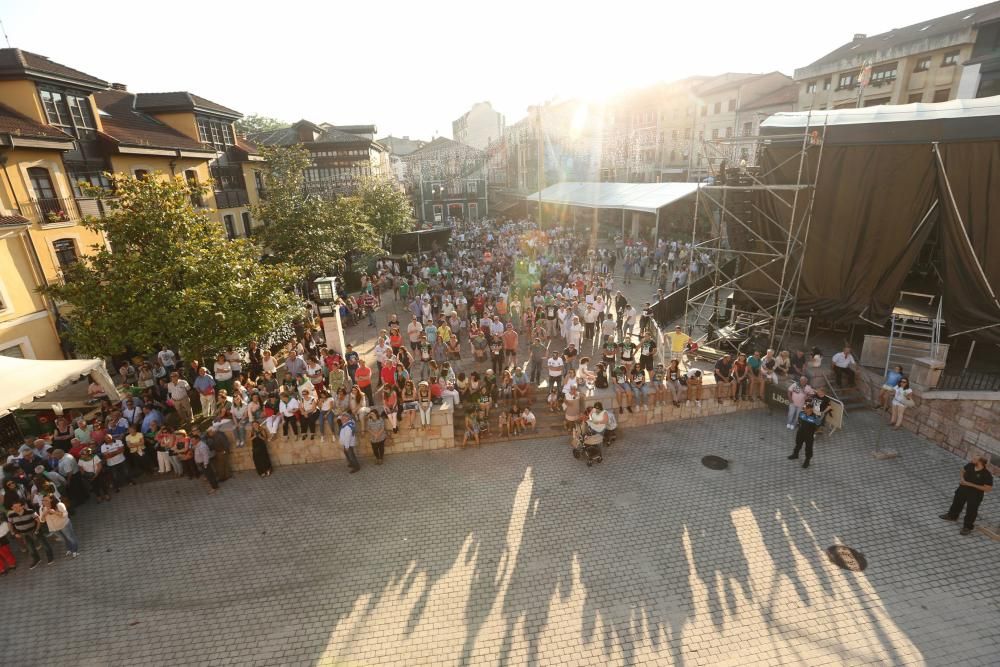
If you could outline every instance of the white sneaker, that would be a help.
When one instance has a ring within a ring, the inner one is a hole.
[[[65,554],[65,556],[70,557],[72,556],[73,552],[68,550]]]
[[[77,552],[73,552],[71,556],[73,558],[77,558],[79,555],[79,553]]]

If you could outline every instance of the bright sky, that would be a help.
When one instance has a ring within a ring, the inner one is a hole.
[[[477,101],[489,100],[512,124],[524,116],[528,105],[557,97],[598,97],[627,88],[699,74],[780,71],[789,74],[851,39],[855,32],[874,34],[975,6],[976,0],[939,0],[934,3],[915,3],[910,0],[844,0],[823,8],[793,9],[794,5],[721,0],[712,3],[659,0],[578,1],[506,0],[494,2],[385,0],[378,2],[304,0],[219,2],[211,0],[174,0],[168,3],[105,0],[95,6],[62,0],[48,1],[0,0],[0,15],[11,44],[140,92],[187,90],[243,112],[337,124],[377,123],[379,133],[428,139],[437,134],[451,137],[451,122]]]

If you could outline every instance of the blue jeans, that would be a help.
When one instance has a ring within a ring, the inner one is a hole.
[[[57,532],[63,537],[68,551],[75,553],[79,551],[79,546],[77,538],[73,529],[71,521],[68,521],[64,527]]]
[[[325,436],[326,425],[329,423],[331,434],[335,436],[337,432],[336,425],[336,416],[333,410],[328,411],[321,411],[319,419],[320,431],[321,436]]]
[[[797,423],[797,419],[800,409],[796,406],[793,403],[788,406],[787,420],[785,424],[795,426]]]

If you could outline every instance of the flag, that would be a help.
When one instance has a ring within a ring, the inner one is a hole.
[[[872,63],[870,59],[863,62],[858,81],[860,89],[868,86],[871,80],[872,72]]]

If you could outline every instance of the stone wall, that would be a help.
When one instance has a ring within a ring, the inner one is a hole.
[[[985,454],[991,461],[990,469],[996,474],[1000,474],[1000,392],[954,391],[937,391],[914,388],[914,399],[917,405],[905,411],[903,425],[906,429],[936,443],[941,447],[967,460],[977,454]],[[872,404],[876,404],[882,382],[881,376],[865,369],[857,375],[859,387]]]
[[[447,406],[434,406],[431,425],[423,430],[418,429],[410,430],[401,425],[399,434],[390,434],[386,444],[386,456],[402,452],[421,451],[454,447],[454,412]],[[319,438],[303,440],[294,436],[284,437],[279,434],[267,444],[273,466],[302,464],[345,459],[342,447],[328,434],[323,442]],[[246,447],[233,449],[231,459],[233,470],[254,470],[249,442]],[[358,432],[356,453],[363,458],[374,458],[367,433]]]

